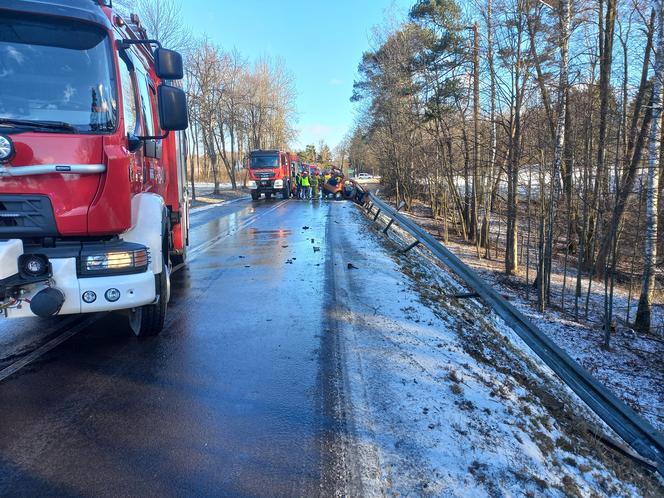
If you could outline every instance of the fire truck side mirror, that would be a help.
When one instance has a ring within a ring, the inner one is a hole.
[[[183,64],[181,54],[175,51],[161,48],[157,48],[154,53],[155,63],[155,72],[160,79],[169,80],[179,80],[183,78]]]
[[[158,103],[160,127],[165,131],[170,131],[185,130],[188,126],[188,118],[186,98],[185,92],[182,89],[166,85],[162,85],[158,87]]]

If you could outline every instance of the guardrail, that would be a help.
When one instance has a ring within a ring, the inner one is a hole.
[[[475,292],[468,297],[478,297],[495,311],[558,376],[610,427],[639,455],[650,462],[644,462],[656,470],[660,475],[664,476],[664,436],[647,421],[608,390],[541,331],[526,317],[491,287],[484,282],[481,277],[419,225],[401,214],[395,209],[371,192],[366,208],[370,215],[376,207],[375,222],[381,213],[389,219],[384,231],[385,234],[394,221],[416,240],[402,251],[406,252],[421,243],[441,262],[465,282],[468,287]]]

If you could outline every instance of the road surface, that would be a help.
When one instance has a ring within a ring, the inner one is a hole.
[[[324,339],[321,334],[326,298],[326,227],[330,224],[329,203],[240,201],[194,213],[191,234],[191,262],[174,274],[166,328],[158,338],[140,341],[126,335],[121,318],[105,315],[0,384],[0,495],[215,495],[315,495],[328,484],[329,445],[325,443],[327,428],[323,372],[329,368],[323,357]],[[73,325],[65,318],[55,320],[1,321],[0,332],[5,341],[0,368],[6,367]]]

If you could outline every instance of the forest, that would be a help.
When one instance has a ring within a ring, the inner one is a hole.
[[[590,293],[603,289],[603,347],[608,348],[617,323],[625,324],[637,331],[661,334],[659,323],[654,317],[660,294],[662,236],[661,181],[661,80],[664,58],[661,3],[636,0],[585,1],[480,0],[466,4],[448,0],[419,0],[411,7],[406,20],[388,20],[373,33],[373,47],[362,56],[352,98],[360,108],[357,121],[348,138],[350,162],[357,167],[381,172],[384,192],[411,210],[423,209],[441,223],[444,242],[455,236],[474,246],[477,258],[501,260],[505,275],[525,277],[526,293],[539,309],[563,309],[577,320],[588,319]],[[628,288],[628,306],[614,307],[616,286]],[[552,276],[558,277],[554,294]]]

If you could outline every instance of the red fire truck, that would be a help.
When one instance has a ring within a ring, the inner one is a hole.
[[[126,21],[113,10],[110,0],[1,0],[0,11],[0,306],[6,317],[47,316],[118,310],[126,311],[131,329],[139,336],[155,335],[162,329],[170,292],[170,264],[185,261],[188,225],[184,130],[187,126],[186,97],[176,82],[184,76],[181,55],[162,48],[156,40],[149,40],[136,15]]]
[[[276,150],[255,150],[250,152],[248,159],[247,176],[247,185],[251,191],[252,200],[258,200],[263,193],[266,199],[270,199],[274,195],[280,193],[283,199],[287,199],[291,191],[291,153]]]

